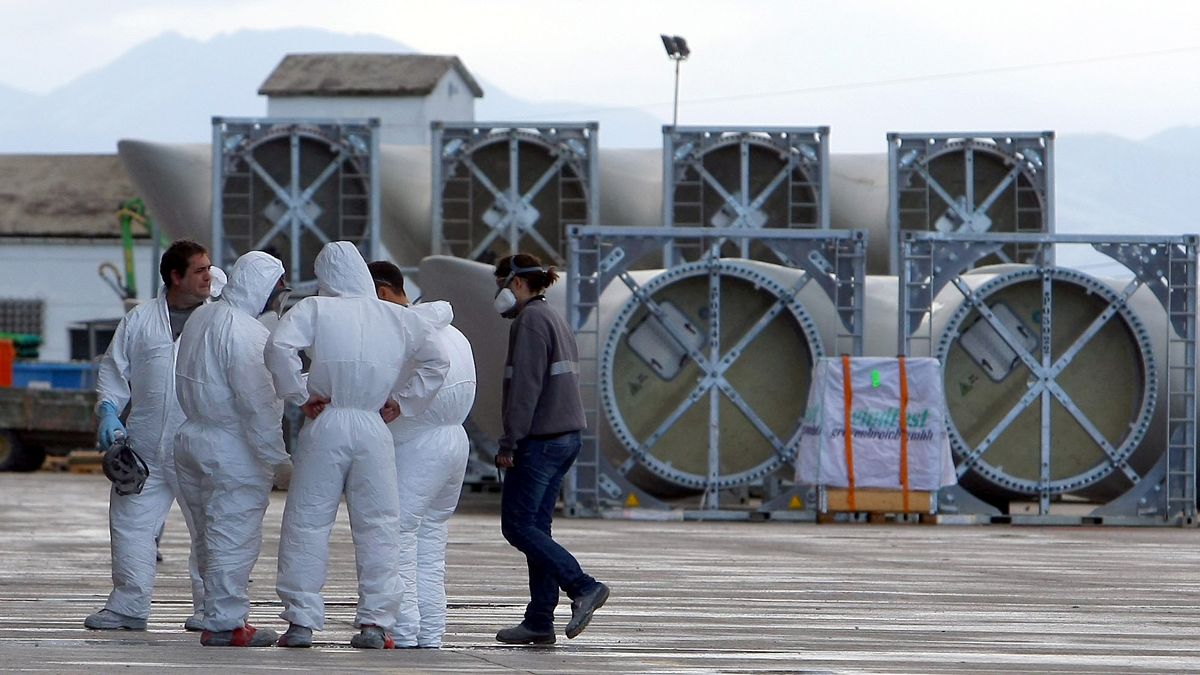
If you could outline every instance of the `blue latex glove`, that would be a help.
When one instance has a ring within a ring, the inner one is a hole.
[[[114,440],[117,433],[126,433],[125,427],[121,422],[114,404],[105,400],[98,409],[99,419],[97,433],[97,439],[102,449],[107,450]]]

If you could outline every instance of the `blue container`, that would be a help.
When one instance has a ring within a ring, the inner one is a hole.
[[[13,366],[13,388],[24,388],[88,390],[94,389],[97,366],[90,362],[60,362],[16,361]]]

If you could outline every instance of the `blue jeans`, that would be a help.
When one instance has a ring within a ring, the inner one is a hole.
[[[508,542],[527,556],[530,596],[523,623],[531,630],[546,632],[553,631],[554,611],[558,603],[560,588],[573,598],[591,587],[596,581],[583,572],[574,556],[551,538],[551,523],[563,476],[574,462],[581,448],[580,432],[572,432],[551,439],[541,440],[527,438],[519,442],[514,454],[514,466],[507,471],[502,491],[501,518],[502,533]]]

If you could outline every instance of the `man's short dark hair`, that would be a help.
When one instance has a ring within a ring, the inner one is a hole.
[[[395,291],[399,293],[405,293],[404,286],[404,276],[400,269],[393,263],[381,260],[369,263],[368,267],[373,280],[376,286],[385,285],[390,287]]]
[[[160,277],[167,288],[171,288],[173,284],[171,272],[177,272],[182,276],[187,274],[190,258],[198,254],[207,255],[208,251],[206,247],[196,242],[189,240],[178,240],[171,244],[163,254],[160,263]]]

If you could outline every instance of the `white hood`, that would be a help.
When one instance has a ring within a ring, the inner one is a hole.
[[[265,252],[251,251],[238,258],[232,270],[229,281],[222,293],[222,300],[254,317],[258,317],[275,286],[285,271],[281,261]]]
[[[220,268],[214,265],[210,265],[209,271],[211,279],[210,288],[210,297],[214,299],[220,297],[224,288],[228,283],[228,278],[225,272]]]
[[[436,329],[441,329],[450,325],[454,317],[452,306],[448,301],[433,301],[431,302],[410,305],[410,309],[415,312],[423,319]]]
[[[375,288],[367,265],[361,253],[354,244],[344,241],[326,243],[316,258],[314,268],[318,281],[319,295],[329,297],[376,297]]]

